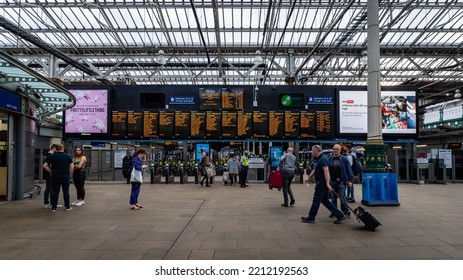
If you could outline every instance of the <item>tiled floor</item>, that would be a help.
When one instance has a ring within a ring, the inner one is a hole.
[[[263,184],[253,184],[247,189],[217,183],[210,189],[195,184],[143,185],[139,201],[145,207],[138,211],[130,210],[128,203],[130,186],[120,182],[86,183],[87,194],[86,205],[66,213],[62,207],[54,214],[43,208],[43,196],[21,201],[13,201],[0,205],[0,259],[84,259],[88,260],[105,259],[175,259],[218,260],[239,259],[344,259],[463,259],[463,184],[433,185],[399,184],[400,207],[365,207],[384,225],[375,232],[366,231],[353,217],[336,226],[324,206],[320,208],[315,224],[300,223],[300,217],[307,215],[314,189],[298,183],[293,184],[296,200],[295,207],[284,208],[279,205],[282,201],[282,192],[270,190]],[[361,185],[356,186],[357,201],[361,201]],[[75,189],[71,185],[71,198],[75,200]]]

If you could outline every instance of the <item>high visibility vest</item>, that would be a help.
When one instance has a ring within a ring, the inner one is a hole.
[[[248,166],[249,164],[248,157],[246,156],[242,156],[241,160],[241,164],[244,166]]]

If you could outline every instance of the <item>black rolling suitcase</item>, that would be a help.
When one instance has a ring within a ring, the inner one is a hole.
[[[365,209],[363,207],[359,206],[357,208],[353,209],[346,203],[343,202],[340,197],[337,193],[333,191],[335,194],[343,204],[347,206],[350,210],[356,217],[358,222],[360,223],[360,221],[364,223],[366,229],[371,231],[375,231],[376,228],[382,224],[370,213]]]

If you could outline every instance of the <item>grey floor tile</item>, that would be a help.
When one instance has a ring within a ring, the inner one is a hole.
[[[240,250],[242,249],[237,250],[233,249],[234,250],[226,249],[216,249],[214,255],[214,259],[217,260],[258,260],[262,259],[261,253],[260,250],[256,249],[248,249]]]
[[[384,249],[396,256],[400,259],[418,259],[416,260],[423,259],[451,259],[451,256],[444,253],[431,247],[385,247]]]

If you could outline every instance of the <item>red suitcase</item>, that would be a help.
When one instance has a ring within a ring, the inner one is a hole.
[[[272,171],[271,172],[269,178],[269,189],[278,188],[279,192],[280,191],[283,186],[283,173],[279,171],[274,170]]]

